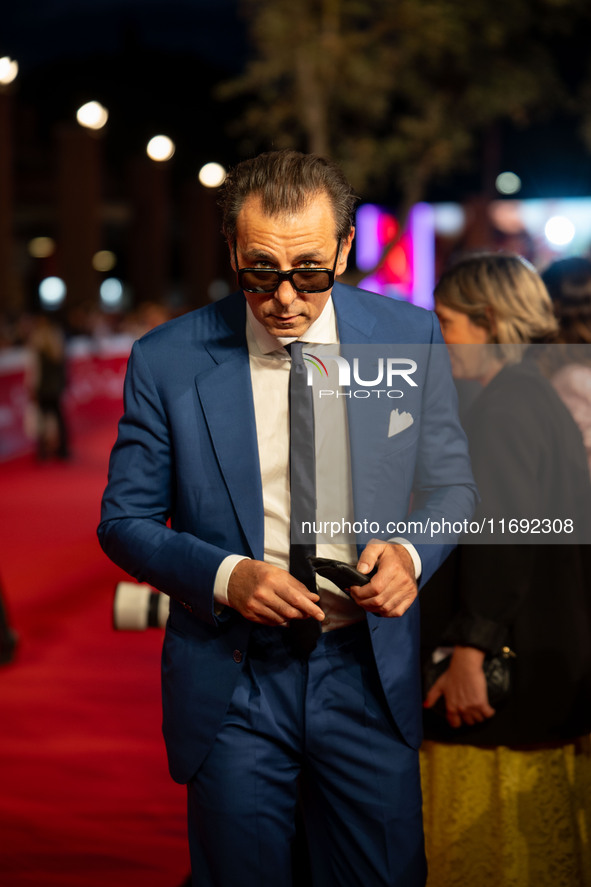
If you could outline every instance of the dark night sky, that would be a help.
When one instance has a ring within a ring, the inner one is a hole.
[[[147,48],[159,51],[185,53],[197,56],[206,62],[231,68],[240,64],[243,51],[243,26],[238,16],[236,0],[18,0],[3,17],[0,51],[18,58],[25,73],[57,60],[74,60],[94,55],[114,55],[125,50],[125,35],[132,29],[139,42]]]
[[[166,132],[178,141],[177,165],[182,169],[183,153],[188,164],[215,157],[225,162],[234,162],[236,148],[223,129],[233,113],[232,105],[216,101],[212,93],[216,83],[239,72],[246,56],[245,25],[238,12],[239,0],[19,0],[12,0],[13,6],[4,14],[0,39],[0,56],[7,53],[19,61],[21,68],[17,91],[20,101],[34,107],[42,125],[48,128],[57,120],[71,119],[77,107],[92,97],[101,100],[111,110],[109,140],[112,159],[136,151],[154,131]],[[518,171],[525,185],[521,197],[574,196],[591,193],[591,163],[571,120],[565,115],[521,130],[505,124],[501,128],[500,166]],[[455,175],[449,182],[433,185],[431,199],[460,197],[462,191],[479,190],[481,176],[478,160],[472,173]]]
[[[205,161],[215,159],[227,163],[235,162],[234,145],[226,136],[225,126],[232,113],[232,104],[218,102],[212,94],[216,84],[239,73],[245,57],[244,24],[237,13],[237,0],[48,0],[19,0],[4,19],[0,39],[0,56],[7,54],[19,62],[20,72],[14,88],[17,106],[33,110],[38,134],[48,142],[54,123],[73,120],[77,107],[92,99],[100,100],[110,111],[105,149],[106,159],[115,176],[125,168],[126,157],[142,152],[149,137],[161,132],[176,140],[175,176],[191,174]]]

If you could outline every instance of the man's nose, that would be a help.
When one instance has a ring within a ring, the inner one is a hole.
[[[297,293],[291,284],[289,280],[283,280],[280,284],[275,292],[275,299],[284,307],[288,307],[294,301],[297,296]]]

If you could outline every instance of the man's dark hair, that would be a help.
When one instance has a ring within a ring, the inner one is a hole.
[[[229,243],[235,242],[237,218],[247,198],[254,195],[260,196],[264,212],[270,216],[298,212],[304,209],[311,197],[319,193],[326,193],[331,201],[336,223],[335,236],[345,239],[349,234],[352,226],[357,197],[339,167],[330,160],[315,154],[305,154],[289,149],[264,153],[254,158],[243,161],[230,171],[220,191],[220,204],[223,215],[222,231]]]

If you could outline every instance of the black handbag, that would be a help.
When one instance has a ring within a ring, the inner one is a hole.
[[[512,664],[517,655],[507,646],[503,646],[499,653],[486,655],[482,665],[486,680],[488,698],[490,705],[494,708],[498,708],[506,702],[511,692],[512,678]],[[452,653],[435,662],[431,656],[423,669],[423,693],[425,697],[435,682],[449,667]],[[441,696],[430,710],[445,716],[446,712],[444,696]]]

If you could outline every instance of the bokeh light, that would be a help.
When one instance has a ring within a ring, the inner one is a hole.
[[[51,309],[57,308],[64,302],[66,295],[66,287],[65,282],[60,278],[53,275],[42,280],[39,285],[39,297],[44,307]]]
[[[518,175],[510,171],[505,171],[498,175],[495,183],[497,191],[502,194],[509,195],[517,193],[521,190],[522,182]]]
[[[169,160],[174,154],[176,149],[173,141],[168,136],[162,135],[157,135],[150,140],[147,146],[147,153],[150,158],[157,162],[163,162]]]
[[[556,246],[564,246],[570,243],[574,238],[576,231],[575,226],[571,220],[564,216],[557,215],[549,219],[545,225],[544,232],[547,240],[552,244]]]
[[[199,172],[199,180],[202,185],[209,188],[217,188],[222,184],[226,177],[226,170],[222,165],[216,162],[209,162],[204,165]]]
[[[16,79],[19,69],[18,62],[6,56],[1,58],[0,59],[0,85],[8,85]]]
[[[459,235],[464,229],[466,222],[466,214],[464,209],[460,204],[452,203],[443,203],[433,205],[433,219],[435,232],[439,235],[449,237]]]
[[[55,242],[52,237],[43,236],[39,236],[30,240],[27,247],[30,256],[34,258],[46,258],[54,254],[56,246]]]
[[[103,307],[108,310],[114,310],[118,308],[122,305],[123,297],[123,284],[119,279],[111,277],[106,279],[101,283],[100,290],[100,296]]]
[[[92,265],[95,270],[101,272],[106,272],[110,271],[115,267],[117,260],[116,254],[109,250],[100,250],[94,254],[92,261]]]
[[[79,108],[76,114],[77,121],[83,127],[94,130],[99,130],[104,127],[108,119],[108,110],[97,101],[90,101]]]

